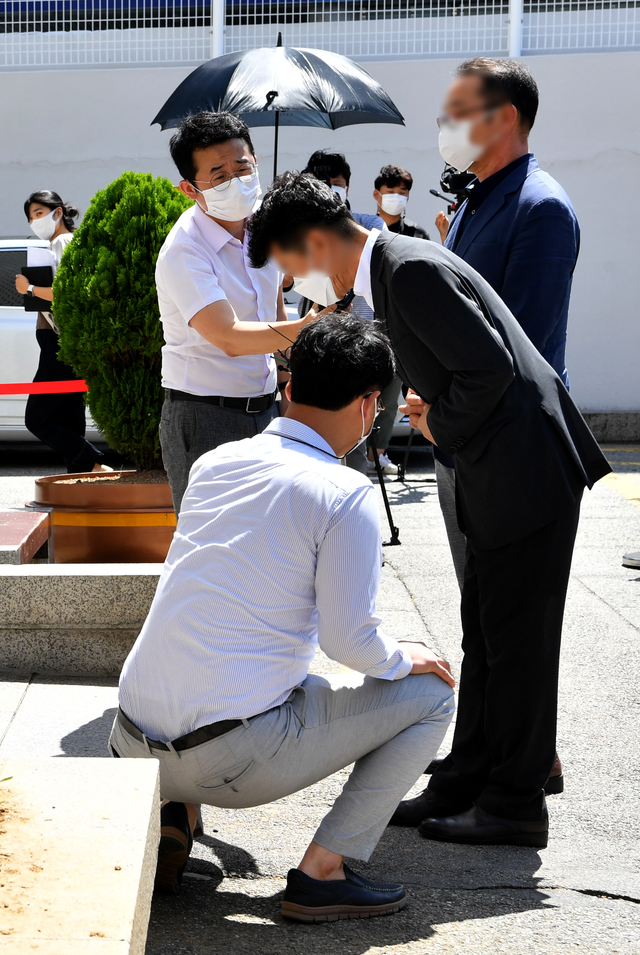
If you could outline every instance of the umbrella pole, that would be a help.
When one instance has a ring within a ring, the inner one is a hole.
[[[274,140],[274,153],[273,176],[274,181],[277,174],[278,149],[279,133],[279,112],[277,109],[275,112],[275,124],[274,131],[275,129]]]

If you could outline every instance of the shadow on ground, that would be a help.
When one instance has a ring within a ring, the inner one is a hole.
[[[370,865],[355,863],[355,867],[373,878],[401,879],[407,887],[410,902],[404,912],[385,918],[336,922],[310,926],[287,922],[279,914],[284,888],[284,878],[260,876],[258,861],[248,852],[207,834],[199,843],[208,849],[207,857],[191,859],[178,897],[155,896],[153,901],[146,955],[214,955],[231,952],[240,955],[359,955],[390,952],[415,953],[425,951],[423,945],[442,924],[506,916],[548,907],[548,895],[537,888],[540,857],[536,850],[495,847],[496,851],[463,846],[426,845],[414,831],[388,830]]]
[[[117,712],[117,707],[104,710],[103,715],[79,727],[60,740],[60,745],[63,750],[63,756],[70,757],[106,757],[110,755],[108,749],[108,742],[112,726]]]

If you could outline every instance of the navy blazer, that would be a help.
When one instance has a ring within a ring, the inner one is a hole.
[[[569,381],[565,363],[565,352],[569,303],[573,274],[578,255],[580,238],[578,222],[570,200],[560,185],[547,173],[540,169],[532,154],[528,163],[522,163],[497,185],[464,228],[457,246],[456,237],[467,202],[463,203],[452,220],[444,245],[470,264],[498,293],[536,347],[568,387]]]

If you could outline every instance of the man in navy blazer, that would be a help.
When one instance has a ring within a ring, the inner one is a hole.
[[[461,171],[471,170],[477,177],[450,224],[443,212],[435,220],[446,248],[456,253],[484,277],[503,300],[537,349],[569,388],[565,358],[568,312],[572,281],[580,244],[579,226],[572,204],[559,183],[541,169],[529,149],[528,135],[535,120],[539,102],[538,86],[527,67],[517,62],[479,57],[461,64],[448,91],[443,116],[438,121],[440,128],[439,144],[444,159]],[[438,492],[458,583],[463,589],[466,539],[459,527],[456,505],[454,459],[435,448]],[[546,793],[563,791],[562,768],[557,753]],[[416,805],[412,813],[404,813],[413,821],[420,813]]]
[[[528,152],[485,180],[476,182],[471,189],[471,196],[462,206],[451,224],[444,245],[462,258],[484,277],[499,294],[533,343],[568,387],[569,379],[565,363],[568,312],[573,273],[578,256],[580,236],[578,222],[569,198],[557,181],[540,168],[532,153]],[[484,192],[487,197],[478,205],[476,197]]]
[[[569,388],[565,357],[568,311],[572,280],[578,254],[580,237],[576,215],[565,191],[549,174],[540,169],[528,146],[528,136],[536,117],[539,100],[538,86],[527,67],[518,62],[480,57],[461,64],[448,91],[443,116],[437,120],[440,127],[439,146],[444,159],[461,171],[471,170],[478,178],[468,187],[468,197],[458,209],[451,223],[442,212],[435,220],[446,248],[456,253],[484,277],[503,300],[538,350]],[[439,496],[459,585],[463,585],[466,541],[458,526],[455,499],[455,477],[452,458],[435,449]]]

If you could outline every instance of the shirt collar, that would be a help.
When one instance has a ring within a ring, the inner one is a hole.
[[[372,229],[362,250],[356,275],[353,288],[354,293],[363,297],[371,309],[374,308],[373,302],[371,280],[371,260],[373,248],[377,239],[380,234],[380,230],[376,229]]]
[[[306,425],[292,418],[279,417],[272,420],[263,433],[274,433],[286,438],[308,445],[331,456],[335,461],[339,459],[329,444],[316,432]]]
[[[194,215],[197,225],[201,233],[216,254],[229,242],[234,241],[235,237],[217,222],[203,211],[196,202]]]
[[[470,203],[473,206],[481,204],[501,182],[505,180],[516,168],[529,162],[532,157],[533,153],[527,153],[496,172],[481,182],[476,179],[471,185],[469,189]]]

